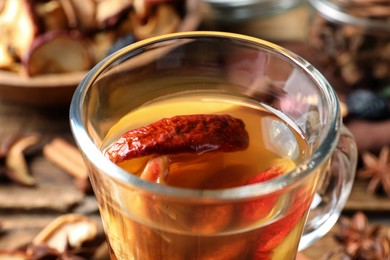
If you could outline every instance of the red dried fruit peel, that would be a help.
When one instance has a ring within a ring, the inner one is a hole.
[[[239,209],[240,214],[242,223],[246,225],[253,223],[263,218],[270,213],[279,198],[280,194],[274,192],[274,194],[267,196],[261,198],[254,201],[248,202],[240,206]],[[275,161],[271,167],[265,170],[260,172],[246,182],[245,185],[255,184],[267,181],[283,175],[288,172],[295,168],[295,163],[291,160],[286,158],[282,158]]]
[[[221,240],[215,244],[213,243],[205,245],[201,245],[196,253],[193,253],[185,259],[208,260],[216,260],[237,259],[248,259],[245,257],[247,249],[248,241],[244,239],[230,240],[225,241],[222,237]]]
[[[165,179],[169,172],[169,160],[168,156],[157,156],[159,157],[154,157],[148,160],[148,161],[145,167],[140,176],[140,178],[149,181],[157,183],[164,183]]]
[[[106,154],[110,160],[117,164],[129,159],[152,155],[162,155],[184,153],[200,153],[212,151],[229,152],[244,150],[249,146],[249,136],[245,128],[244,122],[229,115],[199,114],[195,115],[181,115],[162,119],[147,126],[131,130],[127,132],[106,151]]]
[[[311,198],[307,189],[301,189],[296,192],[293,197],[293,204],[288,210],[285,216],[281,219],[263,228],[261,235],[259,239],[257,248],[253,259],[260,260],[264,260],[263,256],[270,255],[272,250],[278,246],[287,236],[298,223],[304,215],[310,206]]]
[[[227,227],[230,223],[233,217],[233,205],[208,205],[206,206],[200,206],[194,209],[192,216],[192,220],[190,224],[192,232],[196,234],[212,234],[220,231]]]

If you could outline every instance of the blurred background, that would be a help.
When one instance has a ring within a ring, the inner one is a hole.
[[[83,259],[108,259],[96,202],[80,155],[74,143],[68,123],[68,109],[73,92],[86,72],[106,56],[127,45],[146,38],[178,31],[209,30],[232,32],[255,36],[278,44],[302,56],[324,74],[334,88],[340,100],[344,121],[355,137],[359,148],[358,172],[351,196],[344,210],[342,221],[325,237],[303,252],[299,257],[311,259],[390,259],[390,241],[390,164],[389,160],[390,130],[390,0],[82,0],[0,0],[0,259],[31,259],[31,241],[50,242],[52,233],[60,232],[65,228],[76,229],[81,226],[91,231]],[[33,251],[42,253],[34,259],[63,259],[64,255],[79,254],[57,243],[61,254],[50,251],[50,247]]]

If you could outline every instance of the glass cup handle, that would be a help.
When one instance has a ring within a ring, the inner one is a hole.
[[[302,250],[306,248],[318,239],[324,236],[334,225],[337,221],[348,198],[352,188],[356,170],[357,160],[357,151],[356,144],[352,135],[346,127],[342,126],[338,143],[335,150],[331,156],[331,161],[322,183],[314,197],[309,215],[303,233],[299,246],[299,250]]]

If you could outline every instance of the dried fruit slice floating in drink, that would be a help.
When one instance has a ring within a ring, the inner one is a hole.
[[[199,114],[193,115],[181,115],[162,119],[147,126],[131,130],[127,132],[106,151],[106,155],[115,163],[119,163],[126,160],[151,155],[160,155],[184,153],[225,152],[231,152],[245,150],[249,144],[249,136],[247,132],[243,121],[228,115]]]
[[[202,156],[209,154],[227,153],[243,151],[249,148],[249,135],[242,120],[226,114],[195,114],[193,115],[181,115],[162,119],[146,126],[130,130],[125,133],[105,151],[105,155],[113,162],[120,165],[127,161],[145,158],[144,166],[138,174],[142,179],[156,183],[166,185],[173,166],[182,154],[190,154],[191,157]],[[282,196],[281,192],[275,192],[235,204],[185,205],[172,204],[168,201],[160,202],[146,196],[139,200],[138,209],[151,218],[168,223],[170,218],[174,224],[189,227],[190,231],[197,234],[214,234],[228,230],[231,226],[242,227],[247,227],[255,225],[270,215]],[[249,250],[245,243],[254,243],[252,255],[256,259],[265,259],[264,255],[269,255],[275,247],[281,244],[303,216],[309,204],[309,193],[303,190],[289,198],[291,206],[284,218],[262,228],[261,235],[253,241],[247,241],[237,244],[237,250],[230,255],[240,255],[243,250]],[[246,177],[225,181],[213,181],[200,188],[219,189],[250,185],[267,181],[281,176],[293,170],[296,166],[295,162],[288,158],[281,158],[270,162],[269,167],[256,173],[249,173]],[[222,178],[232,174],[224,169]],[[206,250],[204,254],[208,255],[212,253]],[[243,166],[242,171],[248,170]]]

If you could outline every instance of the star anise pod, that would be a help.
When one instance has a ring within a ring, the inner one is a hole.
[[[373,154],[369,152],[364,152],[362,155],[364,166],[358,173],[358,177],[362,179],[369,179],[368,187],[367,188],[368,192],[373,193],[377,191],[381,188],[385,193],[386,195],[390,197],[390,164],[389,155],[390,149],[388,145],[382,148],[378,157]]]
[[[359,249],[363,248],[370,248],[374,243],[375,239],[378,235],[380,231],[380,225],[369,226],[367,217],[361,212],[357,212],[352,218],[342,217],[340,218],[339,227],[339,233],[335,235],[335,239],[345,247],[347,252],[351,255],[355,255]]]
[[[358,260],[375,260],[390,259],[390,239],[388,235],[382,235],[381,232],[382,227],[379,225],[371,225],[371,227],[365,214],[361,212],[358,212],[350,218],[345,217],[341,217],[339,223],[339,232],[334,237],[337,242],[343,247],[337,248],[329,253],[326,259],[335,259]]]

